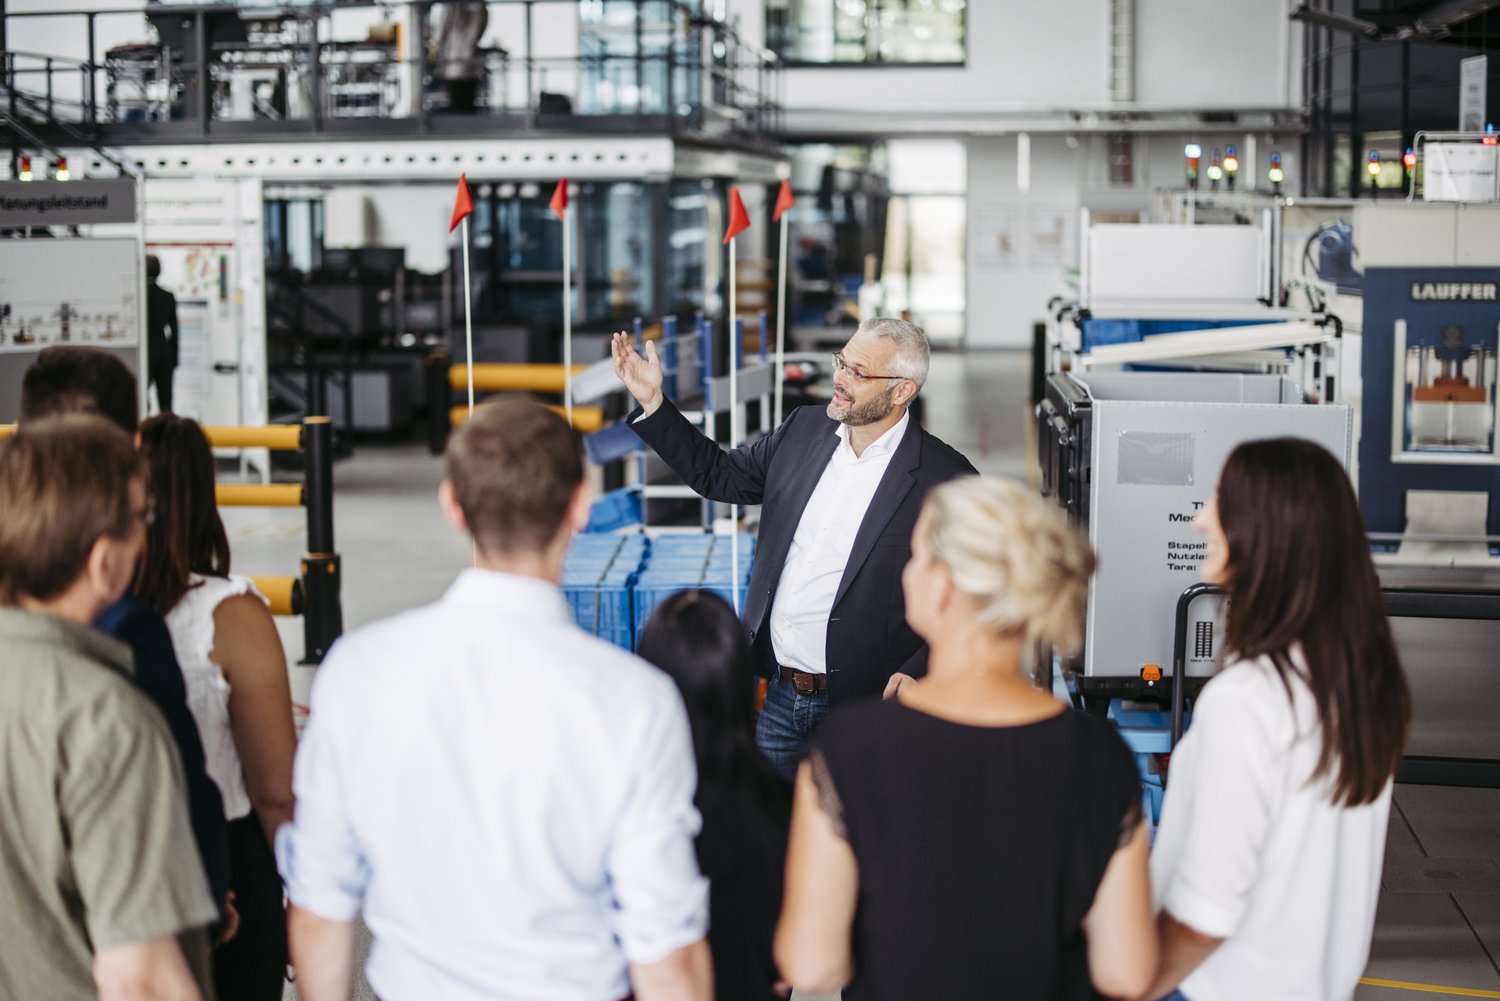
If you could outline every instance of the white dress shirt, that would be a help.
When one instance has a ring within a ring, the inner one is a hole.
[[[520,1001],[610,1001],[630,993],[626,963],[652,963],[705,937],[708,893],[694,856],[696,776],[688,724],[676,687],[663,672],[575,627],[559,589],[536,579],[466,569],[440,601],[358,630],[335,644],[315,681],[309,723],[295,758],[296,819],[277,833],[278,862],[292,902],[330,920],[350,920],[362,911],[375,939],[366,970],[371,987],[386,1001]]]
[[[1352,808],[1333,805],[1328,776],[1313,781],[1322,736],[1313,696],[1305,683],[1294,679],[1292,700],[1268,658],[1232,664],[1207,685],[1194,707],[1193,724],[1172,757],[1171,779],[1150,864],[1156,905],[1200,933],[1226,939],[1180,986],[1191,1001],[1345,1001],[1352,998],[1370,952],[1392,794],[1389,783],[1373,803]]]
[[[797,527],[779,581],[771,612],[772,645],[778,664],[810,673],[825,674],[828,619],[854,544],[855,538],[893,455],[907,431],[911,417],[908,410],[897,423],[856,457],[851,444],[849,426],[840,424],[836,432],[840,440],[806,506]]]

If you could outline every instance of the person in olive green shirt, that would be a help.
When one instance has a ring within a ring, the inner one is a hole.
[[[0,925],[0,998],[196,1001],[208,994],[208,926],[217,918],[186,814],[181,761],[162,717],[132,683],[130,649],[88,625],[126,589],[152,518],[139,462],[129,437],[101,417],[74,416],[37,421],[0,445],[0,683]]]

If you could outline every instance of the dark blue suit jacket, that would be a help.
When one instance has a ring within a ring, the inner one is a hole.
[[[129,645],[134,656],[136,686],[160,709],[180,752],[184,768],[191,821],[200,856],[215,902],[221,907],[228,893],[230,870],[226,823],[221,795],[213,779],[207,774],[201,736],[187,706],[185,682],[163,617],[129,593],[105,610],[95,621],[95,627]]]
[[[912,421],[894,454],[860,526],[830,614],[827,638],[828,689],[831,706],[881,695],[891,675],[901,670],[918,678],[926,671],[926,646],[905,622],[901,573],[910,556],[910,539],[927,490],[941,482],[976,471],[964,456]],[[758,544],[744,615],[762,674],[770,676],[776,665],[770,637],[769,614],[795,531],[807,504],[839,442],[837,424],[822,407],[798,407],[771,435],[736,450],[725,450],[687,421],[669,400],[648,418],[637,408],[626,421],[699,495],[722,503],[762,505]]]

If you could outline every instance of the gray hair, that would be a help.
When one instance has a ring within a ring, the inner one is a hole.
[[[890,364],[891,374],[912,380],[920,391],[928,374],[930,352],[929,341],[922,329],[908,321],[891,317],[875,317],[860,322],[855,335],[867,334],[893,342],[897,350]]]

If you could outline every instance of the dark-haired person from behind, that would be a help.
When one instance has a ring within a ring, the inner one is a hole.
[[[695,844],[700,865],[710,884],[710,941],[717,1001],[763,1001],[786,996],[774,988],[778,979],[772,955],[772,940],[781,904],[783,872],[791,805],[791,788],[755,746],[753,705],[754,659],[743,624],[726,601],[709,591],[689,590],[676,593],[660,604],[646,624],[639,646],[639,656],[663,669],[677,685],[687,709],[699,775],[695,802],[704,822]]]
[[[208,441],[194,420],[162,413],[143,422],[138,437],[156,510],[134,586],[135,593],[165,618],[187,689],[187,702],[201,734],[209,773],[222,792],[231,864],[231,887],[240,917],[240,933],[214,953],[214,976],[219,1001],[281,1001],[288,953],[283,891],[271,847],[276,828],[293,817],[292,766],[296,743],[285,654],[266,604],[249,579],[230,574],[230,546],[216,505],[214,461]]]
[[[1227,459],[1215,493],[1194,522],[1208,543],[1200,573],[1230,592],[1224,639],[1227,664],[1196,700],[1192,726],[1172,757],[1170,782],[1152,860],[1152,875],[1163,963],[1148,998],[1168,996],[1203,1001],[1346,1001],[1353,996],[1368,957],[1380,884],[1394,774],[1402,755],[1410,721],[1410,698],[1392,639],[1357,500],[1344,470],[1332,455],[1311,441],[1286,438],[1241,444]]]
[[[202,740],[187,704],[186,688],[164,619],[129,591],[97,616],[94,627],[127,644],[133,655],[135,683],[163,714],[180,754],[186,778],[187,798],[195,840],[213,896],[223,906],[229,891],[229,860],[222,797],[207,772]],[[118,356],[101,348],[60,344],[43,349],[23,377],[19,417],[22,428],[47,417],[94,413],[109,420],[126,435],[134,434],[138,421],[138,386],[136,377]],[[233,920],[226,910],[226,932],[233,929]]]

